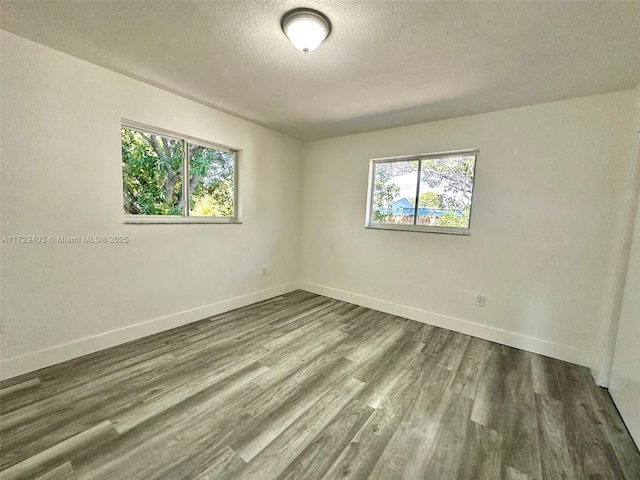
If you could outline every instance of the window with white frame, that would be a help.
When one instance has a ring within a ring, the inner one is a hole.
[[[432,154],[424,154],[400,157],[376,159],[371,160],[366,227],[375,228],[443,233],[470,234],[475,168],[479,150],[465,150],[461,151]]]
[[[194,222],[199,223],[233,223],[238,221],[237,208],[237,152],[215,144],[155,129],[122,123],[121,130],[123,200],[125,222],[142,223]]]

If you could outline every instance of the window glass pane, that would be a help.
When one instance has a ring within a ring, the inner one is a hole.
[[[422,160],[418,208],[417,225],[423,225],[465,228],[469,228],[475,159],[475,155],[440,157]]]
[[[375,163],[372,209],[372,223],[407,224],[411,225],[414,223],[415,207],[413,202],[415,198],[418,178],[418,161],[401,161],[397,162],[381,162]]]
[[[181,215],[183,202],[182,193],[182,176],[183,146],[182,140],[128,128],[122,126],[121,131],[122,165],[123,179],[123,203],[125,215]]]
[[[234,217],[234,177],[235,157],[234,153],[194,144],[188,144],[190,187],[190,216]]]

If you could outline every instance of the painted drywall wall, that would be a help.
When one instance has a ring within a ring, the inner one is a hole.
[[[640,415],[637,408],[640,403],[640,350],[638,346],[640,337],[640,199],[637,187],[633,194],[636,198],[635,203],[635,220],[633,224],[631,245],[630,245],[623,293],[618,324],[614,325],[617,332],[614,350],[614,355],[609,386],[609,390],[630,432],[637,444],[640,444]],[[635,124],[636,136],[636,182],[640,184],[640,136],[640,83],[636,89],[636,120]]]
[[[635,121],[636,131],[640,131],[640,83],[636,86],[635,91]]]
[[[298,274],[300,173],[301,143],[288,137],[4,32],[2,32],[1,86],[2,236],[20,235],[126,235],[128,244],[42,244],[2,243],[2,376],[8,377],[250,303],[295,289]],[[120,118],[124,118],[241,149],[239,179],[243,225],[123,225],[120,147]],[[261,277],[261,265],[269,265],[269,274]]]
[[[591,364],[599,324],[607,314],[614,277],[613,264],[622,226],[623,192],[632,149],[633,91],[625,91],[314,142],[304,144],[301,280],[303,288],[577,363]],[[370,158],[463,149],[479,148],[474,196],[471,237],[463,236],[364,229],[369,162]],[[486,307],[474,306],[475,293],[486,294]]]
[[[636,442],[640,445],[640,414],[638,410],[640,403],[640,350],[639,346],[640,332],[640,202],[638,202],[629,259],[624,292],[620,314],[619,325],[609,387],[612,396],[625,421],[628,428]]]
[[[635,123],[636,131],[640,131],[640,84],[639,82],[635,89]]]
[[[628,174],[625,184],[620,186],[624,192],[626,206],[623,210],[622,227],[620,239],[616,254],[616,261],[609,308],[610,314],[606,316],[601,324],[598,336],[601,340],[599,349],[594,352],[594,364],[593,373],[597,383],[604,387],[608,387],[611,375],[611,371],[618,332],[626,280],[631,254],[638,195],[640,195],[640,158],[638,154],[638,134],[640,130],[640,84],[634,89],[635,97],[632,103],[635,115],[633,123],[629,125],[628,130],[633,133],[633,153],[629,160]]]

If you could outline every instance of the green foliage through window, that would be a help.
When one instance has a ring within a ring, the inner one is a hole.
[[[224,150],[188,142],[184,139],[174,138],[123,126],[121,132],[123,187],[123,204],[125,215],[180,215],[218,217],[235,217],[234,194],[235,153]],[[184,172],[185,150],[188,170],[187,182],[185,186]],[[189,197],[185,199],[185,190]]]
[[[384,224],[406,225],[420,230],[425,226],[469,229],[475,167],[477,152],[459,152],[440,156],[434,155],[425,155],[407,160],[399,159],[373,161],[373,179],[369,225]]]

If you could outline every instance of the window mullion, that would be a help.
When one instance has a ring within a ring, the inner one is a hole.
[[[416,196],[415,203],[414,218],[413,225],[417,225],[419,200],[420,186],[421,171],[422,161],[421,159],[418,159],[418,168],[417,177]]]
[[[182,172],[183,180],[183,216],[189,216],[190,197],[191,193],[190,191],[189,170],[188,143],[183,138],[183,159],[182,164],[183,174]]]

